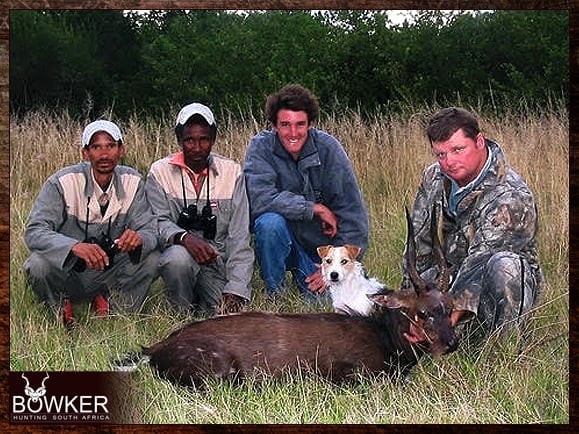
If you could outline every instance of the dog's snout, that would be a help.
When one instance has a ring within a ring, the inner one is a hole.
[[[337,281],[339,278],[339,273],[335,271],[332,271],[330,274],[330,279],[333,281]]]

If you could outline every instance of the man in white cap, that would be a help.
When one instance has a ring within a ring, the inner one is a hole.
[[[24,264],[29,283],[39,298],[57,311],[62,312],[64,323],[68,328],[74,324],[73,304],[79,301],[90,300],[98,316],[108,316],[110,301],[116,310],[134,312],[142,306],[152,281],[158,276],[157,224],[145,197],[144,182],[140,174],[132,168],[118,164],[125,153],[121,133],[117,125],[107,120],[98,120],[87,125],[82,135],[82,156],[87,161],[58,170],[45,182],[32,207],[24,237],[31,254]]]
[[[212,152],[217,132],[217,126],[212,111],[203,104],[193,103],[182,108],[177,117],[175,132],[180,151],[154,162],[147,177],[146,185],[147,197],[158,219],[161,253],[159,271],[167,287],[168,300],[177,311],[207,315],[237,312],[250,300],[254,255],[250,245],[249,222],[249,208],[243,173],[239,163]]]

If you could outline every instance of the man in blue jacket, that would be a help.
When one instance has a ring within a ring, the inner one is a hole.
[[[286,271],[290,270],[303,294],[322,293],[326,289],[318,265],[320,261],[316,249],[319,245],[333,245],[354,244],[365,250],[368,245],[368,214],[351,163],[342,145],[331,135],[313,127],[319,112],[317,100],[309,90],[295,84],[290,84],[268,97],[265,108],[267,118],[272,126],[271,130],[262,132],[251,139],[246,154],[244,168],[256,245],[256,254],[268,294],[273,295],[285,290],[284,280]]]

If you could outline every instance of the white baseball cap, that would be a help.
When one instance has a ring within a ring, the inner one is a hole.
[[[95,133],[103,131],[109,134],[115,141],[122,140],[121,132],[118,126],[114,123],[107,120],[97,120],[87,125],[84,130],[82,136],[82,142],[81,144],[83,148],[88,146],[92,137]]]
[[[202,116],[207,122],[211,126],[216,125],[214,116],[211,110],[206,106],[202,104],[198,103],[192,103],[182,108],[177,116],[176,125],[184,125],[191,116],[198,114]]]

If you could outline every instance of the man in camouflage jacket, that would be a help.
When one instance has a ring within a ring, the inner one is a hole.
[[[456,301],[451,319],[454,325],[476,318],[483,334],[487,334],[504,324],[503,330],[509,330],[511,325],[520,325],[537,299],[544,279],[537,258],[536,236],[537,228],[537,210],[533,196],[523,179],[509,166],[499,144],[484,137],[474,116],[464,109],[451,107],[440,111],[432,117],[426,130],[436,161],[424,171],[414,204],[412,219],[416,234],[418,271],[428,278],[434,277],[436,266],[431,250],[430,221],[434,205],[438,216],[442,216],[442,242],[444,254],[451,271],[450,293]],[[419,336],[413,336],[414,341],[422,340]]]

